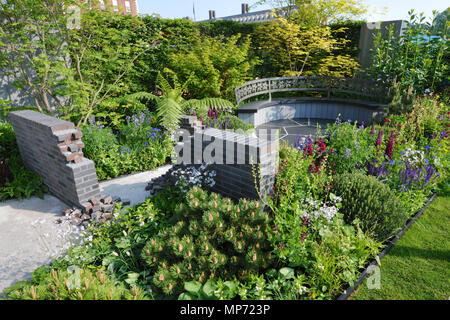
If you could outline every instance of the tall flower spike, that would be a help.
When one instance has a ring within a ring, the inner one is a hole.
[[[381,146],[382,142],[383,132],[383,130],[380,130],[376,141],[376,146],[378,150],[379,146]]]
[[[394,134],[395,130],[391,132],[391,135],[388,144],[386,148],[386,155],[390,158],[388,159],[392,159],[393,148],[394,144]]]
[[[373,123],[372,122],[371,133],[369,134],[374,135],[376,134],[375,128],[375,124]]]

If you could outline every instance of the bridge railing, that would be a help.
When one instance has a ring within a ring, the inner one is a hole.
[[[330,99],[333,93],[343,93],[355,95],[370,100],[383,100],[386,96],[388,92],[386,88],[377,84],[376,82],[367,79],[351,78],[315,77],[278,77],[261,79],[248,82],[236,88],[235,93],[237,104],[238,105],[243,101],[249,98],[265,94],[269,94],[269,100],[272,100],[272,93],[278,92],[299,91],[310,91],[325,92]]]

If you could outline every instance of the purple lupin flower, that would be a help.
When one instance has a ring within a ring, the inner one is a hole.
[[[230,120],[231,119],[227,118],[225,124],[225,129],[228,129],[228,127]]]
[[[381,146],[382,142],[383,132],[383,130],[380,130],[377,138],[375,146],[377,147],[377,149]]]
[[[217,109],[213,109],[215,110],[215,118],[218,119],[219,115],[218,114],[218,110]]]
[[[203,127],[204,124],[203,117],[204,116],[200,115],[200,120]]]
[[[369,134],[374,135],[376,134],[375,128],[375,124],[373,123],[372,122],[371,133]]]
[[[390,158],[388,159],[392,159],[393,148],[394,142],[394,131],[392,131],[388,144],[386,148],[386,155]]]

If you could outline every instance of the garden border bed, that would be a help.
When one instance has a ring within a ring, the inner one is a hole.
[[[421,216],[431,203],[433,202],[437,195],[437,193],[433,193],[429,198],[425,205],[415,214],[407,221],[406,226],[393,237],[393,239],[388,241],[388,245],[385,247],[381,253],[377,255],[380,261],[394,246],[410,228]],[[343,293],[334,300],[347,300],[350,296],[362,283],[369,274],[370,268],[379,264],[374,258],[367,267],[363,270],[353,286],[354,287],[348,286]]]

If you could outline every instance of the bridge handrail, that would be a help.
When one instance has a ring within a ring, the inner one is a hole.
[[[276,92],[299,91],[315,91],[326,92],[329,99],[332,93],[343,93],[352,94],[376,100],[382,99],[386,97],[388,91],[385,87],[380,85],[374,81],[366,79],[354,78],[322,77],[275,77],[273,78],[258,79],[243,84],[235,89],[236,100],[238,105],[246,99],[264,94],[269,94],[269,100],[272,100],[272,93]]]

